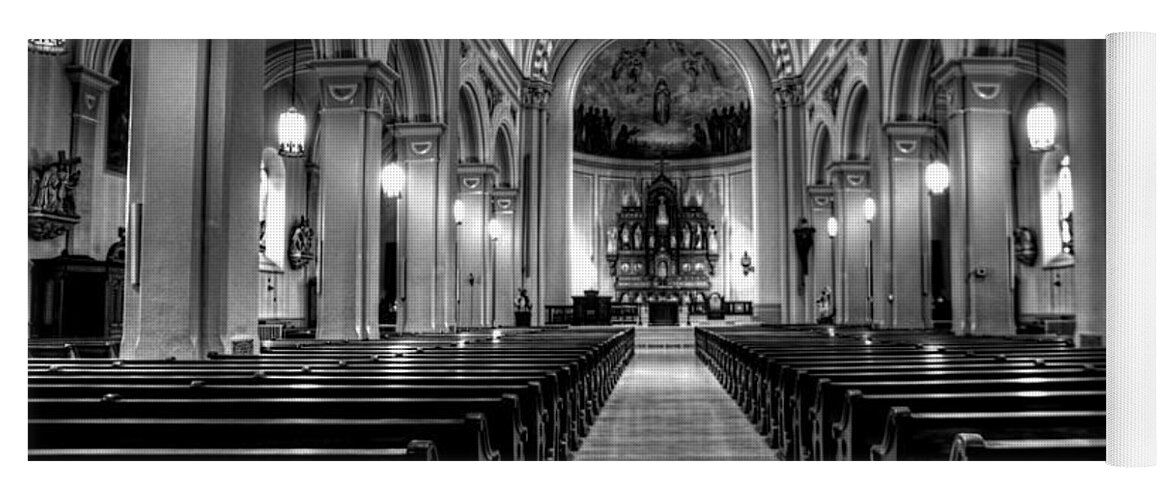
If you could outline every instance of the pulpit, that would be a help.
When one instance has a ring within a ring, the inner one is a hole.
[[[105,338],[121,336],[122,326],[123,263],[111,261],[100,261],[84,256],[63,255],[55,258],[34,260],[31,272],[31,285],[30,338]]]

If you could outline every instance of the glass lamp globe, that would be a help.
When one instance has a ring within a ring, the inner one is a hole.
[[[465,215],[465,208],[464,204],[462,200],[457,199],[453,203],[452,210],[452,214],[453,218],[457,225],[461,225],[464,221]]]
[[[869,197],[865,199],[864,206],[864,210],[865,218],[867,222],[873,221],[876,215],[876,204],[873,198]]]
[[[287,157],[302,157],[305,151],[305,147],[304,143],[307,129],[305,117],[294,107],[290,107],[288,110],[280,115],[278,123],[278,139],[280,144],[279,155]]]
[[[1054,147],[1057,127],[1057,118],[1055,110],[1049,105],[1039,101],[1028,111],[1026,119],[1026,129],[1031,148],[1038,151],[1048,150]]]
[[[382,189],[386,196],[392,198],[400,197],[405,186],[405,173],[401,165],[396,162],[392,162],[384,166],[381,171],[379,178]]]
[[[948,166],[942,162],[937,160],[932,162],[926,167],[924,177],[926,188],[933,194],[940,194],[948,189],[950,182],[950,174]]]
[[[839,230],[839,220],[835,217],[831,216],[831,217],[827,219],[826,225],[826,229],[827,233],[830,238],[836,238],[838,234]]]
[[[502,234],[502,230],[501,225],[499,219],[493,218],[488,221],[487,230],[488,234],[491,240],[498,240]]]

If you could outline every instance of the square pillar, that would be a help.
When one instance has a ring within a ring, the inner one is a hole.
[[[1012,203],[1011,163],[1012,159],[1010,112],[1012,97],[1009,86],[1017,61],[1009,58],[972,57],[951,60],[932,75],[945,90],[948,101],[948,129],[951,181],[949,190],[951,241],[951,275],[953,299],[953,328],[956,335],[991,336],[1014,335],[1016,326],[1013,300]]]
[[[438,153],[446,126],[437,123],[395,124],[393,131],[397,154],[406,173],[406,184],[399,202],[399,267],[401,271],[400,303],[397,319],[397,331],[411,333],[432,333],[446,331],[454,319],[455,289],[454,270],[447,267],[455,228],[452,216],[452,197],[450,193],[454,186],[454,172],[447,160],[441,162]]]
[[[122,356],[128,359],[202,359],[211,351],[228,352],[236,341],[250,341],[257,349],[257,218],[260,155],[263,143],[264,40],[136,40],[133,55],[135,97],[132,104],[133,123],[128,178],[129,217]]]
[[[809,222],[815,229],[813,246],[809,256],[809,274],[804,296],[804,307],[807,317],[814,323],[817,319],[816,302],[822,291],[829,287],[836,301],[839,294],[839,288],[836,281],[837,267],[836,259],[837,241],[828,237],[826,229],[828,219],[835,214],[835,189],[830,185],[814,185],[807,188],[810,210]],[[835,319],[840,319],[840,314],[835,314]],[[841,310],[835,303],[835,311]]]
[[[872,239],[871,228],[865,217],[865,200],[870,197],[870,171],[868,162],[852,161],[841,161],[831,165],[829,171],[835,191],[835,211],[839,224],[839,233],[837,237],[837,257],[840,264],[837,271],[838,283],[836,294],[839,298],[838,324],[846,325],[867,325],[871,324],[870,305],[870,247]]]
[[[493,291],[490,247],[488,223],[491,216],[490,191],[499,174],[496,166],[482,164],[465,164],[457,166],[458,192],[457,197],[464,205],[464,220],[455,227],[457,250],[455,254],[455,271],[457,290],[457,307],[455,325],[460,326],[490,326],[491,314],[490,308]]]
[[[380,252],[380,189],[378,178],[381,168],[383,103],[388,96],[387,87],[398,76],[382,62],[362,59],[318,60],[310,63],[320,78],[321,108],[315,156],[319,167],[319,254],[317,337],[325,339],[378,339],[378,316]]]
[[[108,200],[104,196],[110,189],[103,189],[106,182],[103,171],[106,161],[107,146],[104,140],[108,101],[106,97],[110,89],[118,82],[98,72],[82,66],[71,66],[65,69],[74,86],[74,98],[72,115],[71,156],[81,157],[79,186],[83,187],[75,192],[76,211],[82,220],[72,231],[70,253],[90,256],[100,260],[105,257],[105,248],[100,247],[100,242],[115,240],[117,235],[110,227],[108,235],[96,232],[105,227],[100,223],[108,218],[101,213],[116,210],[124,213],[126,203],[121,199]]]
[[[889,139],[889,182],[887,191],[878,193],[879,207],[886,206],[889,210],[880,210],[880,217],[874,222],[887,233],[885,254],[888,258],[889,275],[885,273],[876,281],[888,283],[885,294],[879,293],[876,297],[877,304],[885,304],[888,312],[886,326],[893,328],[915,329],[931,327],[928,285],[929,252],[928,229],[924,223],[929,206],[928,194],[924,184],[924,173],[937,129],[934,124],[923,122],[891,122],[882,127]]]
[[[490,259],[491,264],[494,315],[491,319],[494,326],[515,326],[513,302],[519,295],[520,282],[519,277],[519,247],[521,228],[517,223],[515,204],[519,193],[516,189],[494,189],[491,193],[491,212],[490,219],[494,218],[497,222],[499,229],[498,239],[489,241]]]

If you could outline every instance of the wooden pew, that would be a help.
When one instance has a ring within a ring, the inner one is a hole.
[[[942,393],[884,394],[865,394],[855,388],[847,391],[846,401],[840,418],[832,427],[832,440],[820,442],[823,438],[815,434],[814,447],[815,459],[868,460],[871,447],[881,443],[887,416],[892,407],[907,407],[916,412],[972,412],[1035,411],[1105,411],[1106,395],[1105,390],[1091,391],[1048,391],[1032,389],[1012,392]]]
[[[1105,439],[1106,411],[1000,412],[952,413],[913,413],[908,407],[894,407],[889,413],[882,443],[871,447],[871,460],[949,460],[955,436],[961,433],[978,433],[988,439]]]
[[[227,448],[332,448],[341,449],[364,448],[405,448],[411,441],[422,439],[434,441],[440,460],[498,460],[499,456],[490,446],[483,416],[478,414],[469,414],[459,419],[143,419],[32,419],[28,421],[29,449],[168,448],[222,449]]]
[[[1106,461],[1106,439],[1019,439],[985,440],[981,434],[961,433],[956,435],[950,454],[950,460],[955,461]]]
[[[311,448],[163,448],[87,448],[29,449],[28,454],[29,461],[204,461],[210,460],[249,461],[332,461],[336,460],[355,461],[438,461],[438,456],[434,443],[424,440],[409,441],[405,448],[351,448],[347,449]]]

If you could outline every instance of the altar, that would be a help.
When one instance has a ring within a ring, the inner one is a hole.
[[[643,188],[637,188],[625,196],[615,224],[606,229],[606,257],[614,284],[615,304],[636,306],[645,317],[645,325],[679,325],[692,304],[705,304],[712,296],[711,276],[715,272],[719,258],[718,227],[709,220],[700,195],[681,193],[675,182],[661,171],[659,175]]]

